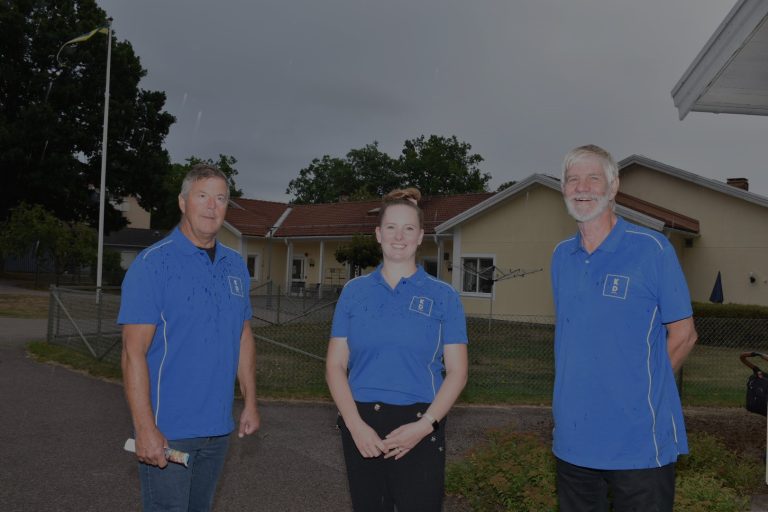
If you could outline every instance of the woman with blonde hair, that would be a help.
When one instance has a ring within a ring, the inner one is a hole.
[[[384,197],[375,233],[382,250],[383,262],[373,273],[349,281],[342,291],[335,311],[326,364],[328,386],[339,411],[339,423],[353,507],[356,512],[371,511],[434,512],[441,511],[444,491],[445,445],[445,417],[464,387],[467,377],[467,341],[465,316],[458,294],[451,286],[430,276],[416,262],[416,252],[424,236],[422,211],[417,205],[422,195],[416,188],[392,191]]]

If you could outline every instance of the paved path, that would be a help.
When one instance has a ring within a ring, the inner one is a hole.
[[[30,511],[103,511],[118,512],[139,510],[139,486],[135,459],[121,449],[131,431],[131,423],[120,385],[92,378],[58,366],[38,363],[25,356],[24,341],[45,338],[46,320],[0,318],[0,492],[0,508],[3,512]],[[336,410],[330,403],[265,401],[260,404],[263,426],[258,435],[241,440],[234,436],[217,497],[215,510],[221,512],[256,510],[267,512],[301,511],[338,512],[350,509],[339,439],[335,424]],[[532,422],[548,422],[549,410],[545,408],[524,408],[458,407],[449,418],[449,461],[474,444],[487,428],[514,423],[523,431]],[[448,500],[445,509],[450,512],[463,510],[458,503]]]
[[[131,423],[120,385],[92,378],[57,366],[37,363],[26,356],[25,341],[45,338],[47,319],[17,319],[0,317],[0,512],[74,511],[81,512],[95,511],[126,512],[140,510],[140,493],[135,459],[122,450],[122,444],[131,432]],[[350,509],[339,439],[335,426],[336,411],[331,403],[262,401],[260,405],[263,425],[258,435],[242,440],[233,438],[215,504],[216,512],[258,511],[265,512],[342,512]],[[455,459],[481,438],[486,429],[511,424],[519,431],[540,430],[550,417],[549,408],[521,407],[455,407],[448,420],[448,460]],[[768,497],[760,496],[753,500],[751,511],[768,511]],[[461,504],[449,498],[446,502],[445,512],[465,511]],[[0,293],[18,293],[19,289],[5,287],[0,282]]]

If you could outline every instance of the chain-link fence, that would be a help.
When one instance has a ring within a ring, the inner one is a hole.
[[[699,339],[696,346],[686,361],[682,370],[681,387],[683,403],[689,405],[726,405],[743,406],[745,401],[746,381],[751,371],[740,362],[739,357],[742,352],[768,352],[768,318],[731,318],[697,317],[695,323]]]
[[[469,317],[467,321],[469,341],[469,380],[461,400],[479,403],[545,404],[550,402],[554,375],[554,318],[546,316],[495,316],[493,317]],[[262,395],[285,397],[328,397],[324,376],[324,362],[336,297],[332,292],[323,297],[268,294],[252,295],[253,315],[252,324],[257,346],[257,385]],[[768,351],[768,319],[705,318],[695,318],[700,341],[686,362],[679,380],[683,402],[688,405],[720,405],[741,406],[744,400],[745,382],[751,371],[740,363],[739,356],[744,351]],[[105,361],[118,362],[121,350],[119,327],[115,324],[120,300],[115,290],[108,290],[97,303],[94,291],[52,288],[48,341],[69,346]]]
[[[121,333],[116,321],[120,303],[119,287],[104,288],[98,296],[94,288],[64,288],[51,286],[47,342],[63,345],[88,354],[99,360],[115,363],[120,362],[121,348]]]

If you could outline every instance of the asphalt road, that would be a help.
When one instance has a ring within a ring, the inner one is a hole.
[[[0,318],[0,510],[4,512],[59,511],[140,511],[140,496],[137,467],[132,455],[122,450],[123,443],[131,433],[131,423],[120,385],[86,376],[62,367],[35,362],[26,356],[24,341],[45,338],[46,321]],[[340,441],[335,426],[336,410],[331,403],[262,401],[260,405],[263,426],[258,434],[244,439],[233,438],[215,502],[215,511],[222,512],[256,510],[267,512],[303,511],[334,512],[350,510]],[[525,407],[458,407],[450,414],[448,428],[448,460],[457,457],[482,437],[486,429],[511,423],[521,431],[532,425],[549,421],[550,409]],[[449,512],[464,510],[458,501],[447,499],[445,510]]]

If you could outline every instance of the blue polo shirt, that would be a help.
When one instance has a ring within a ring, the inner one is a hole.
[[[432,402],[443,381],[444,366],[442,360],[444,344],[467,344],[466,321],[458,293],[448,284],[431,277],[420,266],[411,277],[401,279],[393,290],[385,280],[379,267],[373,273],[349,281],[343,289],[335,310],[331,336],[346,338],[349,348],[349,383],[354,399],[360,402],[380,402],[397,405]]]
[[[244,323],[252,315],[249,298],[249,274],[240,254],[218,242],[213,263],[205,250],[195,246],[176,227],[169,236],[141,252],[128,270],[122,285],[122,296],[118,324],[152,324],[157,327],[147,354],[152,404],[158,429],[170,440],[229,434],[233,429],[232,408],[235,378],[238,366],[241,335]]]
[[[555,355],[556,368],[553,407],[555,426],[553,434],[553,452],[561,460],[584,467],[615,470],[659,467],[675,461],[688,450],[681,406],[668,354],[665,324],[690,317],[692,313],[688,288],[673,248],[662,234],[627,222],[620,219],[600,246],[591,255],[584,251],[579,233],[555,247],[551,268],[556,314]]]

